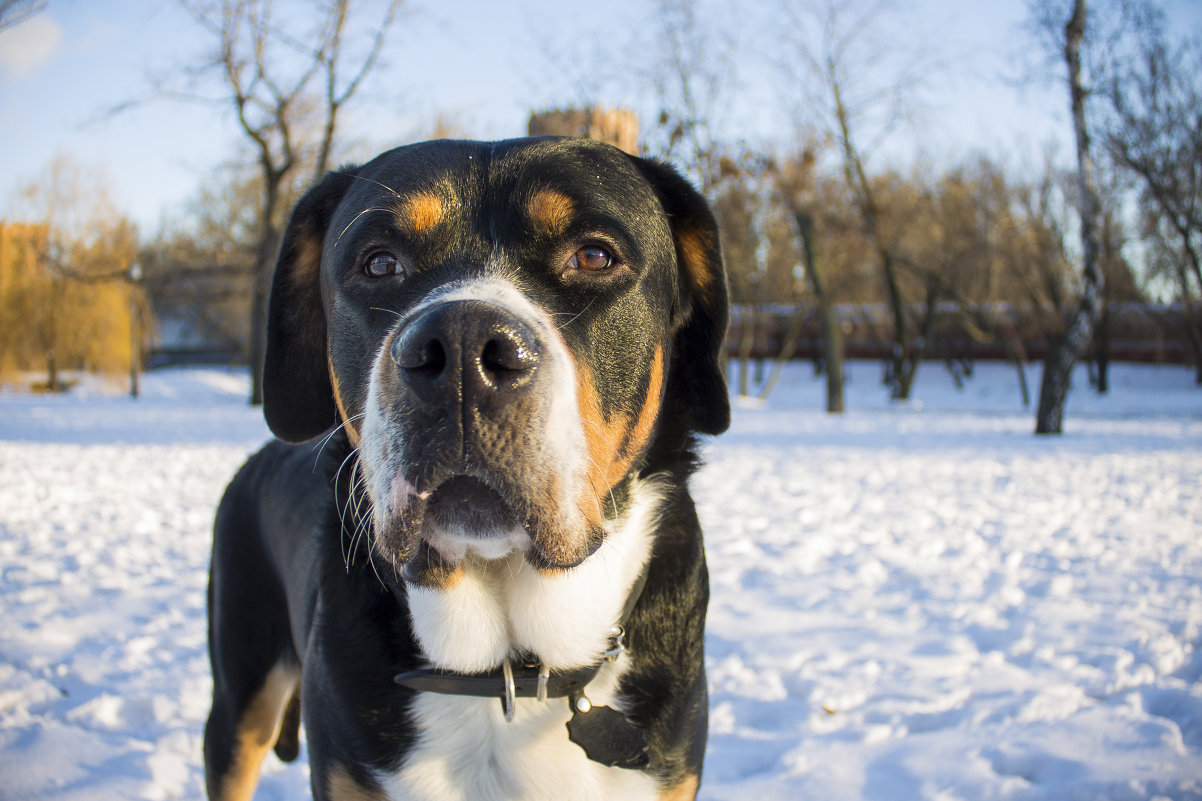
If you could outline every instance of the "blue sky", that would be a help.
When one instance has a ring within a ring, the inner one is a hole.
[[[60,153],[106,170],[116,202],[152,235],[164,212],[178,214],[216,166],[231,159],[242,142],[228,109],[159,100],[111,119],[104,116],[106,108],[149,94],[150,76],[189,61],[205,44],[192,22],[174,3],[157,0],[53,0],[40,16],[0,34],[0,217],[22,218],[16,188],[31,181]],[[474,136],[491,139],[522,134],[530,109],[574,102],[581,96],[566,75],[575,68],[606,102],[631,104],[646,114],[650,108],[635,69],[657,45],[650,33],[648,4],[639,0],[611,0],[605,4],[527,0],[508,2],[412,0],[371,92],[346,118],[346,139],[362,156],[420,135],[444,112]],[[898,133],[889,157],[946,161],[979,151],[1018,165],[1036,158],[1050,141],[1067,150],[1067,102],[1060,87],[1052,82],[1015,84],[1024,50],[1032,47],[1019,27],[1025,13],[1024,0],[918,0],[901,5],[893,33],[899,41],[924,45],[946,66],[913,103],[914,124]],[[715,16],[727,15],[722,30],[740,40],[739,79],[728,120],[728,134],[785,142],[794,124],[780,111],[780,83],[770,68],[772,3],[713,3]],[[1202,29],[1202,2],[1171,0],[1168,10],[1180,26]],[[560,66],[573,53],[582,63],[566,71]],[[559,50],[559,61],[542,55],[545,50]]]

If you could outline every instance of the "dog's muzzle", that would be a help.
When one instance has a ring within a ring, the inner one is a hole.
[[[525,467],[513,460],[523,444],[520,438],[540,416],[537,392],[543,345],[531,326],[504,308],[485,301],[469,299],[441,301],[406,323],[395,338],[389,352],[396,369],[407,412],[404,439],[409,446],[408,468],[424,502],[423,535],[432,542],[448,536],[489,538],[522,526],[511,482]]]
[[[581,503],[597,505],[582,477],[586,458],[572,380],[572,365],[546,322],[519,304],[474,297],[449,297],[434,300],[400,321],[377,360],[365,421],[361,458],[368,472],[378,550],[395,564],[430,560],[450,569],[471,552],[491,561],[518,549],[539,566],[566,568],[580,563],[601,543],[600,516],[583,512]]]

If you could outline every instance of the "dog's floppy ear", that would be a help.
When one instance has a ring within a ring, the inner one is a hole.
[[[353,179],[353,170],[341,170],[328,174],[305,194],[293,211],[283,237],[273,278],[267,318],[267,337],[263,379],[264,414],[271,431],[281,440],[296,443],[318,436],[339,420],[330,378],[327,354],[326,327],[320,288],[320,268],[325,238],[331,217]]]
[[[707,434],[721,434],[730,424],[730,406],[723,369],[728,313],[727,277],[723,263],[717,223],[704,197],[671,167],[654,161],[632,157],[639,170],[654,188],[667,215],[675,243],[681,297],[676,316],[677,333],[670,377],[676,396],[682,398],[694,430]]]

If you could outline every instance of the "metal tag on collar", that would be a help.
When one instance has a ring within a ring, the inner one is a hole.
[[[582,748],[589,759],[607,766],[629,769],[643,769],[650,763],[646,733],[633,724],[618,710],[605,706],[594,706],[583,693],[575,693],[569,700],[572,716],[566,724],[570,741]]]

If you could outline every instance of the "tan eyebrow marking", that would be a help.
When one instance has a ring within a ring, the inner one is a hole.
[[[425,233],[431,230],[441,222],[445,215],[445,208],[442,199],[433,193],[423,192],[403,199],[395,206],[395,214],[398,225],[417,234]]]
[[[549,189],[542,189],[533,195],[527,204],[526,210],[534,225],[550,235],[560,235],[567,229],[575,212],[575,202],[568,196],[558,191]]]

